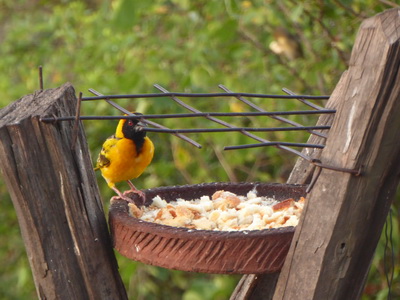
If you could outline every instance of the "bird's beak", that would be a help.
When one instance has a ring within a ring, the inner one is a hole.
[[[135,126],[135,130],[136,132],[140,132],[143,131],[144,128],[148,126],[142,121],[139,121]]]
[[[144,128],[142,127],[147,127],[147,126],[143,121],[139,121],[136,126],[140,127]]]
[[[142,128],[147,127],[146,123],[145,123],[141,120],[139,118],[137,125],[136,123],[136,127],[138,127]],[[141,113],[140,113],[137,112],[133,114],[139,116],[143,114]]]

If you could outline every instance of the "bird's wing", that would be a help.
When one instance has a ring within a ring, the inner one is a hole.
[[[117,138],[114,135],[110,137],[103,143],[102,149],[98,157],[97,162],[96,169],[98,169],[109,166],[110,164],[109,153],[111,148],[113,148],[117,143],[119,139]]]

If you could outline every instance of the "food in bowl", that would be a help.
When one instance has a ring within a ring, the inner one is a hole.
[[[297,226],[306,199],[302,196],[297,202],[292,198],[281,201],[278,201],[270,197],[257,196],[255,191],[249,191],[246,196],[241,196],[231,192],[223,190],[218,190],[210,197],[205,195],[197,199],[190,200],[178,199],[175,201],[167,202],[159,196],[154,197],[152,203],[148,206],[139,207],[132,203],[129,203],[129,211],[131,216],[138,218],[144,221],[165,225],[177,227],[182,227],[195,230],[236,231],[258,230],[282,227]]]

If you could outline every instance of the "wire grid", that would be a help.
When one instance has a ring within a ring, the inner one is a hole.
[[[285,117],[290,115],[335,114],[336,110],[326,109],[311,102],[308,100],[327,100],[330,96],[321,96],[297,95],[288,89],[284,88],[283,91],[288,95],[276,95],[245,93],[238,93],[233,91],[222,85],[218,86],[225,92],[221,93],[183,93],[171,92],[157,83],[153,86],[162,93],[144,94],[114,95],[104,95],[93,89],[88,90],[96,96],[92,97],[83,97],[80,93],[76,116],[56,118],[57,117],[41,118],[42,121],[47,122],[75,120],[75,125],[78,120],[94,120],[119,119],[123,118],[130,119],[139,119],[147,125],[143,130],[151,132],[169,133],[178,137],[196,147],[201,148],[200,144],[183,134],[188,133],[221,132],[238,132],[257,141],[257,143],[231,146],[225,146],[223,150],[228,150],[272,146],[296,155],[302,158],[318,167],[359,175],[359,170],[355,170],[326,165],[319,160],[293,148],[294,147],[323,149],[325,144],[298,143],[279,141],[271,141],[256,135],[252,132],[295,131],[306,131],[311,134],[326,139],[327,135],[323,131],[329,130],[331,126],[304,126]],[[154,98],[167,96],[177,104],[191,112],[182,114],[137,115],[132,113],[110,99]],[[191,106],[180,99],[192,97],[199,98],[230,97],[234,97],[257,112],[231,112],[227,113],[211,112],[203,112]],[[271,112],[263,109],[249,100],[247,98],[294,99],[311,108],[307,110],[293,111],[277,111]],[[171,129],[151,120],[154,119],[179,118],[198,118],[201,117],[211,121],[223,126],[225,128],[211,128]],[[252,117],[261,116],[267,116],[285,124],[290,125],[285,127],[261,128],[238,127],[217,117],[246,116]],[[127,116],[80,116],[80,105],[81,101],[96,101],[99,100],[104,100],[117,109]]]

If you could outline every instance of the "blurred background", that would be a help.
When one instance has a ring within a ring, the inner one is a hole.
[[[284,94],[281,90],[284,86],[299,94],[329,95],[346,69],[357,30],[363,20],[397,5],[392,1],[360,0],[312,1],[302,2],[291,0],[276,1],[264,0],[245,1],[233,0],[140,0],[88,1],[44,0],[1,0],[0,5],[0,108],[39,88],[38,66],[43,65],[45,88],[57,87],[68,81],[85,96],[90,96],[88,89],[93,88],[104,94],[159,93],[152,85],[159,84],[173,92],[221,92],[217,84],[222,84],[236,92]],[[221,134],[194,134],[188,135],[204,146],[200,150],[173,136],[163,134],[149,133],[156,147],[155,159],[147,170],[134,184],[141,189],[162,186],[221,181],[248,181],[285,182],[296,160],[295,156],[271,147],[229,151],[223,151],[224,146],[254,143],[251,139],[237,133]],[[130,299],[228,299],[240,276],[198,274],[167,270],[130,261],[116,253],[121,273]],[[0,299],[37,299],[36,292],[14,209],[3,180],[0,176]],[[386,299],[388,291],[385,267],[385,236],[383,235],[372,264],[363,299]],[[167,98],[118,100],[119,104],[129,109],[149,114],[177,113],[185,111]],[[84,126],[94,163],[104,140],[113,133],[117,122],[85,121]],[[184,99],[187,103],[207,112],[246,111],[246,107],[238,101],[221,98],[206,99]],[[393,208],[392,233],[396,259],[392,292],[400,298],[399,270],[399,196]],[[273,100],[253,99],[254,103],[269,111],[307,109],[294,100]],[[82,115],[120,115],[117,111],[104,102],[85,102],[82,106]],[[169,119],[158,122],[171,128],[214,127],[211,122],[200,119]],[[223,119],[238,126],[271,127],[281,125],[272,119],[258,117]],[[258,134],[266,139],[296,142],[306,142],[307,134],[296,132]],[[113,194],[98,173],[98,180],[107,214],[109,199]],[[289,118],[305,125],[314,125],[317,117],[305,116]],[[123,182],[119,187],[124,190],[128,188]]]

